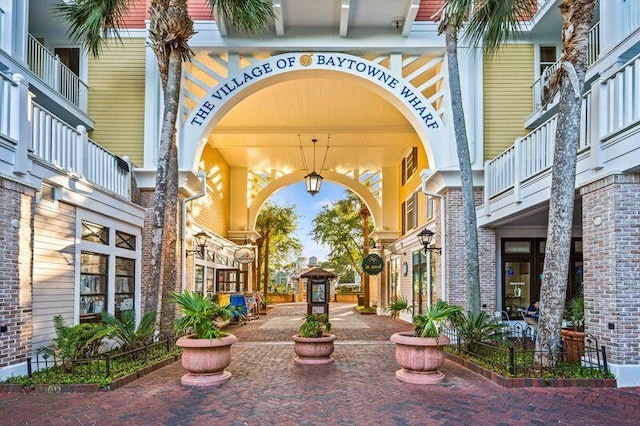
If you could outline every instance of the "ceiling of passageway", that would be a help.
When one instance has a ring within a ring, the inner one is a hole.
[[[417,145],[420,141],[412,126],[396,108],[380,96],[353,82],[335,79],[315,78],[305,78],[275,84],[253,94],[231,109],[216,126],[209,138],[209,145],[217,149],[231,167],[244,167],[257,170],[273,169],[294,171],[303,169],[299,146],[301,141],[310,167],[312,160],[312,138],[318,138],[316,150],[316,169],[319,169],[324,157],[329,135],[330,139],[325,168],[339,171],[346,169],[377,169],[388,166],[397,166],[409,146]]]

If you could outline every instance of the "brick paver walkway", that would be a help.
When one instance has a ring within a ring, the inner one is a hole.
[[[76,394],[0,393],[0,425],[27,424],[175,425],[180,424],[219,425],[542,425],[550,424],[606,425],[640,425],[640,389],[505,389],[482,377],[447,361],[443,370],[448,380],[442,385],[423,387],[400,382],[395,377],[394,346],[387,341],[392,332],[411,328],[408,324],[374,316],[354,316],[348,306],[337,306],[331,317],[339,337],[334,354],[336,362],[328,366],[309,367],[293,365],[294,352],[288,337],[298,328],[282,320],[302,313],[300,307],[293,304],[276,308],[267,315],[244,326],[230,327],[240,340],[233,348],[233,360],[229,368],[233,375],[232,380],[221,388],[204,389],[183,387],[178,380],[184,371],[179,363],[175,363],[114,391],[91,394]],[[279,330],[268,325],[270,320],[286,324],[286,329]],[[343,330],[338,328],[339,316],[346,325]]]

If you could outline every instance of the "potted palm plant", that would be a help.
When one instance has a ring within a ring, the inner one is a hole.
[[[331,363],[335,360],[330,356],[334,350],[334,341],[337,337],[332,334],[324,334],[322,330],[331,331],[331,326],[327,314],[308,314],[302,319],[302,323],[299,328],[299,334],[293,336],[294,346],[294,350],[297,356],[294,360],[295,364],[308,365],[322,365]]]
[[[584,354],[584,342],[586,334],[584,330],[584,295],[580,293],[569,301],[565,309],[563,317],[570,325],[561,329],[561,337],[563,344],[565,360],[568,362],[576,362],[580,360]]]
[[[234,314],[243,314],[230,305],[224,306],[218,305],[202,294],[186,291],[182,293],[172,292],[173,299],[182,311],[182,316],[175,320],[175,329],[178,334],[186,334],[177,340],[176,344],[183,349],[181,360],[183,367],[189,372],[181,377],[181,384],[191,386],[214,386],[221,385],[230,380],[232,374],[224,369],[231,363],[231,345],[238,341],[234,335],[223,333],[217,325],[216,320],[221,319],[226,320],[231,318]]]
[[[396,373],[396,377],[402,381],[417,384],[434,384],[441,383],[444,379],[444,375],[437,370],[442,367],[444,360],[443,346],[450,343],[449,338],[441,334],[442,323],[455,315],[460,315],[462,309],[458,306],[450,305],[443,301],[438,301],[423,313],[414,316],[414,332],[402,332],[393,334],[391,339],[396,345],[396,360],[401,367]]]

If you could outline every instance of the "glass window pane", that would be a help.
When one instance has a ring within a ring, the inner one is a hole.
[[[101,314],[106,308],[107,298],[107,278],[108,256],[104,255],[86,252],[82,252],[80,268],[81,272],[80,277],[80,295],[79,302],[80,322],[99,322]]]
[[[575,254],[576,253],[582,253],[583,251],[583,247],[582,240],[575,240],[574,245]]]
[[[523,253],[527,253],[525,254],[531,253],[531,244],[529,240],[525,241],[505,241],[505,253],[517,253],[515,254]]]
[[[200,265],[196,265],[195,270],[195,275],[194,292],[202,294],[203,290],[204,278],[204,266]]]
[[[120,231],[116,231],[116,247],[131,250],[136,250],[136,236]]]
[[[87,241],[103,244],[109,244],[109,228],[99,225],[94,224],[89,222],[83,221],[82,224],[82,240]]]
[[[115,315],[117,318],[121,318],[121,312],[135,309],[135,260],[126,258],[116,257],[115,293]]]

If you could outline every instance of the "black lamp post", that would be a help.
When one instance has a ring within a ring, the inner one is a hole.
[[[441,248],[437,247],[430,247],[433,237],[435,233],[428,229],[424,228],[417,236],[420,242],[423,246],[425,252],[432,251],[436,251],[441,254]]]
[[[205,231],[201,231],[193,235],[195,249],[191,250],[186,250],[187,255],[192,254],[198,254],[202,258],[204,258],[205,250],[207,245],[211,238]]]

